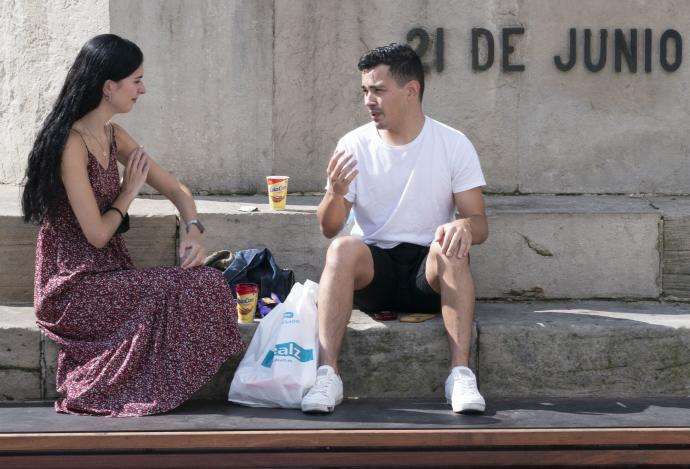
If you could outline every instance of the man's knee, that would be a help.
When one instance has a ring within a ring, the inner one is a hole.
[[[358,238],[351,236],[345,236],[336,239],[331,243],[327,251],[326,260],[326,264],[335,266],[356,265],[368,251],[368,247]]]
[[[458,258],[457,255],[448,256],[442,253],[441,245],[437,242],[431,244],[429,252],[429,260],[439,266],[439,271],[448,271],[456,273],[469,273],[469,255]]]

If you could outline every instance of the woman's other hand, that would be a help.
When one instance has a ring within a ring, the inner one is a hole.
[[[186,269],[202,265],[206,255],[206,251],[201,240],[193,235],[187,235],[185,239],[180,244],[179,254],[182,269]]]

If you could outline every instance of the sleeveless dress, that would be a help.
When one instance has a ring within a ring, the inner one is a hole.
[[[37,242],[34,300],[37,323],[45,335],[60,345],[56,376],[57,389],[62,397],[55,402],[57,412],[85,415],[140,416],[165,412],[180,405],[209,380],[229,357],[243,350],[244,344],[238,332],[235,300],[221,272],[205,266],[186,270],[176,267],[134,268],[121,234],[115,234],[104,248],[97,249],[87,241],[67,200],[64,196],[54,204],[40,227]],[[88,176],[101,213],[112,204],[120,192],[120,180],[117,167],[115,141],[113,129],[108,167],[104,168],[92,154],[88,151]]]

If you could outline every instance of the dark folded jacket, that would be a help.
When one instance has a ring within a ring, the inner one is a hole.
[[[284,301],[295,282],[293,270],[281,269],[277,264],[272,254],[268,248],[261,249],[250,249],[237,251],[231,264],[223,273],[234,293],[237,283],[254,283],[260,285],[259,298],[270,297],[271,293],[276,293],[280,300]]]

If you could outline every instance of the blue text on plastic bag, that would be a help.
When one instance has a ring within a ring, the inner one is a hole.
[[[296,343],[292,342],[287,342],[289,343],[276,344],[275,348],[268,352],[261,364],[263,367],[270,368],[276,358],[287,358],[291,357],[296,359],[301,362],[307,362],[313,360],[313,349],[305,349],[301,347]]]

